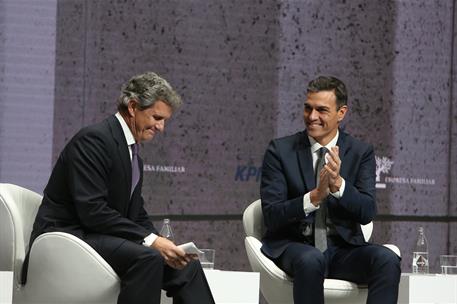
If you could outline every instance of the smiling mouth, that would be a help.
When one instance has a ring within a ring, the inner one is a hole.
[[[310,128],[321,127],[321,124],[313,123],[306,123],[306,126]]]

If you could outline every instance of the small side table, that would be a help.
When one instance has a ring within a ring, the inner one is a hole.
[[[216,303],[217,304],[241,303],[246,304],[259,304],[259,294],[260,274],[256,272],[226,271],[216,270],[205,270],[206,277]]]
[[[423,303],[444,304],[457,303],[457,275],[446,275],[436,274],[422,275],[407,273],[402,273],[400,281],[398,303],[401,304],[412,303],[416,304]]]
[[[0,304],[11,304],[12,302],[13,286],[13,272],[5,271],[0,271]]]

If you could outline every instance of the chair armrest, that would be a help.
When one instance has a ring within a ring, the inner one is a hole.
[[[271,277],[278,280],[291,282],[292,280],[288,275],[277,266],[274,262],[264,255],[262,254],[260,249],[262,245],[260,241],[253,237],[249,236],[245,238],[245,245],[247,252],[249,261],[253,270],[259,272],[266,272]]]
[[[30,254],[27,282],[22,291],[26,297],[34,302],[61,303],[84,303],[90,299],[95,303],[116,303],[119,292],[120,280],[109,264],[89,245],[82,240],[70,234],[61,232],[52,232],[40,235],[33,243]]]
[[[399,248],[395,245],[391,244],[383,244],[384,247],[386,247],[391,250],[395,253],[397,254],[397,256],[401,258],[401,252]]]
[[[250,236],[245,237],[245,246],[249,262],[253,271],[260,273],[260,290],[269,303],[293,303],[292,294],[292,290],[293,284],[290,278],[266,256],[262,254],[260,249],[262,245],[260,241],[254,237]]]

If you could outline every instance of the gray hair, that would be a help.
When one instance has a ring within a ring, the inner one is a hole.
[[[146,72],[146,73],[134,76],[127,83],[122,86],[121,94],[118,100],[118,110],[122,112],[127,111],[129,100],[135,100],[138,104],[141,111],[153,105],[158,101],[162,101],[171,107],[173,111],[180,107],[182,103],[181,97],[174,90],[166,80],[155,73],[151,72]]]

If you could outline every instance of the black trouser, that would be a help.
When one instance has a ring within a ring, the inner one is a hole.
[[[163,258],[157,250],[123,239],[111,236],[96,234],[90,234],[85,236],[85,241],[93,247],[107,262],[111,266],[121,279],[121,288],[118,300],[118,304],[159,304],[161,296],[161,289],[166,290],[169,297],[173,297],[173,304],[215,304],[205,276],[200,264],[198,261],[192,261],[183,270],[177,270],[170,267],[165,263]]]
[[[273,261],[288,274],[294,278],[293,287],[294,304],[305,304],[309,303],[316,304],[324,303],[323,282],[325,278],[341,279],[360,284],[368,284],[368,294],[367,303],[374,304],[397,304],[398,289],[401,272],[400,265],[400,258],[391,250],[383,246],[371,244],[364,246],[331,246],[323,253],[314,247],[303,243],[295,242],[290,244],[280,257]]]

